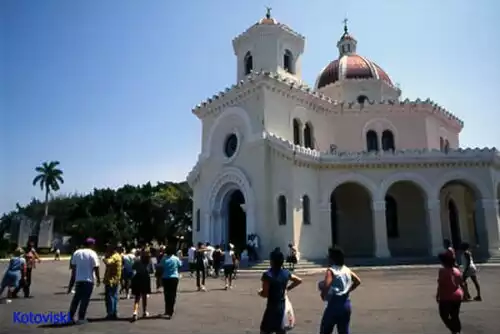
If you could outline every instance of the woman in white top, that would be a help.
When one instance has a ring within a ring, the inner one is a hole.
[[[223,269],[224,267],[225,285],[225,289],[231,289],[232,287],[233,275],[235,269],[236,261],[236,257],[234,251],[234,245],[230,243],[229,242],[228,249],[228,250],[224,252],[224,264]]]
[[[470,250],[470,245],[467,243],[463,243],[462,245],[464,270],[463,271],[463,279],[465,294],[464,298],[467,300],[471,299],[467,283],[467,279],[470,278],[472,281],[475,287],[477,295],[474,299],[476,301],[481,301],[482,299],[481,295],[481,291],[477,276],[477,268],[474,262],[472,254]]]
[[[342,250],[338,248],[329,248],[329,258],[331,265],[326,271],[324,280],[319,283],[319,288],[322,300],[327,304],[322,317],[320,329],[320,334],[332,334],[336,326],[339,334],[348,334],[351,315],[351,304],[349,296],[351,292],[357,288],[361,283],[359,277],[346,266],[344,262],[344,254]]]

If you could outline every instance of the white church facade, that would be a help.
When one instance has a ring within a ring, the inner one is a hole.
[[[467,241],[483,255],[498,254],[500,246],[500,155],[496,149],[464,149],[459,147],[459,135],[463,127],[462,121],[430,100],[402,101],[400,90],[381,67],[357,53],[357,41],[348,31],[346,26],[338,44],[339,56],[321,71],[313,89],[301,80],[301,59],[304,50],[305,38],[285,25],[278,22],[268,13],[265,17],[233,40],[234,51],[237,58],[237,83],[195,107],[192,112],[202,121],[202,146],[198,161],[187,177],[193,191],[193,240],[220,243],[232,242],[241,250],[248,235],[257,234],[260,240],[260,251],[263,256],[276,247],[286,248],[289,243],[295,244],[303,258],[316,259],[325,257],[327,248],[333,244],[340,245],[349,257],[423,257],[441,252],[443,239],[449,239],[456,245]]]

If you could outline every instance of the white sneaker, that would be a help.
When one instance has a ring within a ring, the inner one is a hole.
[[[127,292],[126,299],[130,299],[131,296],[129,292],[128,294]]]
[[[8,304],[12,303],[12,300],[10,299],[5,299],[5,303]]]
[[[138,319],[138,316],[136,312],[134,312],[132,316],[132,320],[135,321]]]
[[[71,291],[72,294],[75,294],[75,290],[73,288]]]
[[[144,318],[149,317],[149,312],[144,312],[143,315]]]

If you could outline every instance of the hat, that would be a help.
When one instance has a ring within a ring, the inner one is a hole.
[[[87,245],[94,245],[95,243],[95,239],[94,239],[90,237],[86,239],[85,242]]]

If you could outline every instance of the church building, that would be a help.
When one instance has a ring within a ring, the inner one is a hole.
[[[429,99],[412,101],[400,99],[401,91],[383,68],[358,53],[358,42],[348,30],[347,21],[337,44],[338,56],[320,70],[313,88],[301,80],[301,61],[306,38],[273,18],[269,9],[267,15],[232,41],[237,62],[236,83],[196,106],[192,111],[202,122],[201,153],[187,180],[193,189],[193,240],[220,244],[234,243],[241,252],[249,235],[259,235],[261,257],[276,247],[286,250],[288,243],[296,244],[302,258],[313,259],[325,258],[328,247],[334,244],[343,248],[347,257],[424,257],[436,255],[442,250],[443,239],[450,239],[455,246],[468,241],[483,257],[498,254],[500,245],[500,154],[496,149],[459,148],[459,135],[464,125],[461,120]]]

